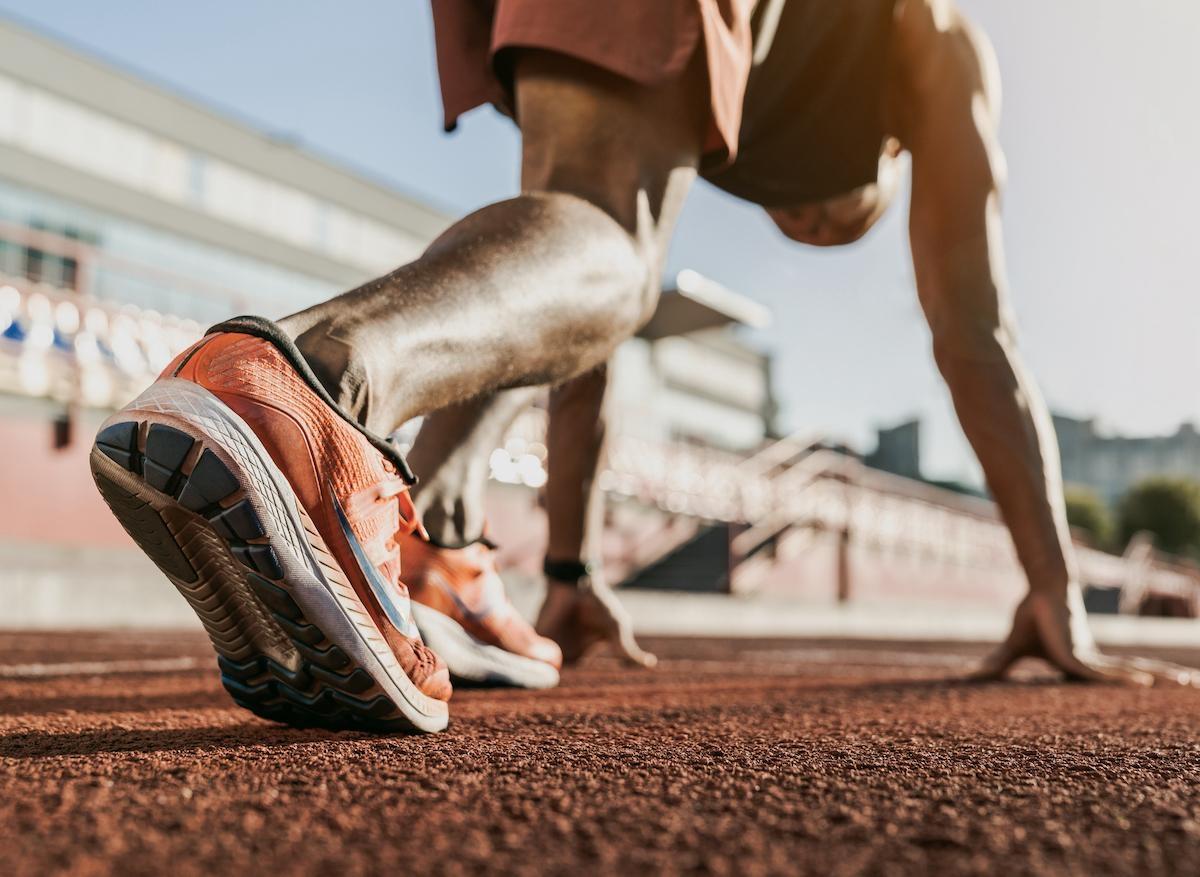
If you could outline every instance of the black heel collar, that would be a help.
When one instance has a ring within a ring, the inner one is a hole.
[[[253,335],[272,343],[284,356],[308,386],[348,424],[358,431],[381,453],[395,465],[402,479],[411,487],[417,483],[417,479],[403,456],[394,445],[385,438],[373,433],[352,417],[335,402],[324,385],[320,382],[292,339],[274,322],[263,317],[248,315],[232,318],[210,327],[205,334],[222,333],[235,333]]]

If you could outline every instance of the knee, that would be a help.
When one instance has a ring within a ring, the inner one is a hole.
[[[635,242],[636,257],[627,268],[626,282],[630,291],[630,300],[628,304],[628,313],[624,314],[629,334],[635,333],[647,323],[655,312],[661,292],[662,257],[655,242],[651,241]]]
[[[661,263],[655,246],[651,244],[639,244],[635,243],[635,251],[625,265],[621,267],[621,280],[614,316],[624,335],[632,336],[648,322],[655,312],[661,292],[660,270]]]
[[[576,275],[575,281],[585,294],[578,300],[594,311],[588,322],[599,327],[613,328],[624,335],[631,335],[648,320],[656,305],[659,291],[660,252],[653,235],[629,231],[605,210],[589,199],[564,191],[529,193],[523,197],[535,202],[544,218],[560,227],[573,230],[567,244],[576,248],[576,257],[572,261]]]

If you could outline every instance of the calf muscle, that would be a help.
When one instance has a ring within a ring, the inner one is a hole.
[[[388,432],[409,418],[500,389],[563,381],[603,361],[648,315],[656,297],[662,253],[697,160],[701,139],[703,69],[692,65],[684,76],[653,90],[614,81],[577,62],[537,54],[517,64],[517,107],[524,138],[523,194],[485,208],[452,225],[418,260],[366,285],[282,322],[337,399],[375,430]]]

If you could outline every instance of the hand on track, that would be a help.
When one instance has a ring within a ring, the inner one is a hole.
[[[1014,664],[1024,657],[1041,658],[1063,673],[1069,680],[1118,683],[1148,686],[1159,684],[1200,686],[1200,670],[1157,660],[1106,655],[1100,652],[1088,627],[1081,591],[1073,584],[1065,598],[1037,592],[1029,593],[1016,609],[1011,630],[1005,642],[985,660],[970,678],[979,682],[1004,678]]]
[[[547,593],[536,624],[537,632],[556,641],[562,650],[565,664],[574,663],[596,644],[606,642],[612,644],[619,656],[631,664],[651,669],[657,664],[657,658],[639,647],[633,635],[631,618],[611,588],[596,575],[587,584],[579,587],[552,581],[548,582]]]

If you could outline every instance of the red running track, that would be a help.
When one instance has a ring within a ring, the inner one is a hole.
[[[1068,686],[1041,679],[976,687],[947,681],[979,647],[861,643],[665,641],[653,643],[665,660],[658,672],[626,671],[604,658],[567,673],[561,688],[547,693],[471,690],[456,691],[449,732],[429,737],[388,737],[284,728],[260,721],[233,706],[217,683],[212,654],[200,634],[0,634],[0,872],[7,874],[309,874],[512,873],[1111,874],[1196,873],[1200,857],[1200,691]],[[1198,653],[1162,652],[1160,656],[1200,665]]]

